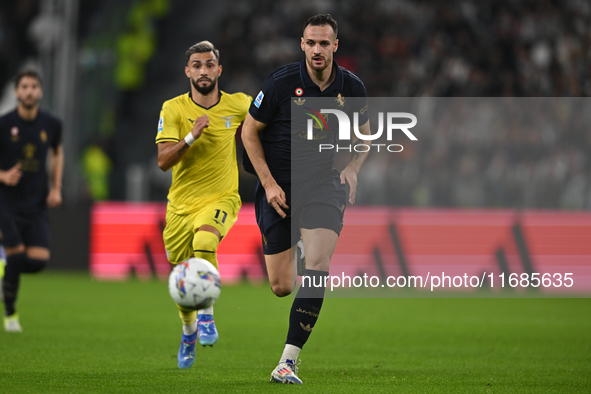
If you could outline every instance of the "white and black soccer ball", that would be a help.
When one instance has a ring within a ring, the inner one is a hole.
[[[200,258],[191,258],[176,265],[169,276],[169,292],[173,300],[179,305],[188,309],[197,310],[207,308],[213,305],[221,293],[221,289],[218,270],[208,261]]]

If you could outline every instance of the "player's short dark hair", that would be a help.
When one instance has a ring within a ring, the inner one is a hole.
[[[335,34],[335,39],[338,33],[338,25],[335,19],[329,14],[317,14],[307,19],[304,23],[303,32],[309,25],[314,26],[319,26],[330,25],[333,30]]]
[[[205,40],[197,43],[191,46],[185,53],[186,57],[186,61],[188,62],[192,54],[197,53],[204,53],[213,52],[219,64],[220,55],[219,57],[219,50],[210,42]]]
[[[24,69],[17,74],[15,78],[15,88],[17,88],[24,77],[31,77],[37,79],[40,85],[42,84],[42,80],[40,75],[39,72],[33,69]]]

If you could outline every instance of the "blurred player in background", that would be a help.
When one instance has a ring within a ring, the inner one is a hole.
[[[221,240],[228,232],[236,220],[241,203],[238,191],[238,173],[235,134],[245,117],[252,98],[242,93],[228,94],[218,89],[218,78],[222,72],[218,50],[209,41],[202,41],[187,49],[185,73],[192,83],[190,92],[167,101],[163,105],[160,116],[156,141],[158,148],[158,165],[164,171],[172,168],[173,180],[169,191],[165,228],[163,237],[168,259],[173,265],[194,256],[209,261],[217,268],[216,251]],[[178,368],[189,368],[195,360],[195,345],[198,334],[200,344],[212,346],[219,339],[213,318],[213,307],[198,311],[188,310],[179,306],[180,316],[183,322],[183,334],[178,356]]]
[[[6,253],[4,248],[2,244],[0,244],[0,299],[3,299],[3,296],[2,291],[3,287],[2,283],[3,281],[6,263]],[[0,243],[2,239],[2,235],[0,230]]]
[[[0,294],[1,292],[2,287],[2,283],[1,279],[4,277],[4,271],[6,263],[6,253],[4,248],[2,244],[0,244]],[[2,239],[2,235],[0,230],[0,242]]]
[[[322,282],[328,274],[330,261],[342,226],[342,220],[347,198],[345,183],[350,185],[349,203],[354,203],[358,172],[367,155],[357,152],[350,163],[340,174],[333,168],[334,151],[319,152],[316,161],[298,163],[297,171],[292,172],[292,141],[290,119],[292,97],[328,97],[344,105],[350,97],[364,98],[356,102],[365,103],[366,90],[359,77],[336,64],[332,57],[338,46],[336,21],[328,14],[311,16],[305,23],[300,48],[306,53],[303,61],[281,67],[270,74],[251,106],[242,131],[243,142],[246,150],[245,169],[251,172],[255,171],[259,178],[255,194],[255,210],[263,241],[263,250],[270,282],[274,294],[280,297],[290,294],[295,284],[295,246],[301,236],[306,254],[306,268],[304,275],[315,279],[314,283]],[[301,288],[291,307],[286,345],[277,366],[271,375],[271,381],[301,384],[296,367],[300,350],[306,342],[317,321],[323,301],[325,288]],[[370,134],[367,113],[361,107],[354,110],[361,113],[359,122],[361,134]],[[293,201],[298,201],[299,207],[292,206]]]
[[[47,207],[59,207],[62,202],[63,151],[61,146],[62,124],[60,120],[39,108],[39,101],[42,96],[41,80],[37,71],[27,70],[16,75],[15,92],[18,103],[17,109],[0,118],[0,227],[6,252],[6,265],[2,281],[5,310],[4,327],[6,331],[17,332],[22,331],[16,309],[16,303],[21,273],[33,273],[41,271],[47,264],[50,258]],[[49,177],[46,163],[48,155],[50,160]]]

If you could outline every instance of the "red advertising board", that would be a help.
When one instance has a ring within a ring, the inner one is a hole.
[[[560,211],[467,210],[451,209],[395,209],[384,207],[354,207],[347,208],[342,232],[331,262],[331,275],[422,275],[432,274],[459,275],[477,275],[490,272],[498,282],[492,287],[497,287],[504,261],[508,273],[573,273],[575,279],[572,287],[548,290],[591,292],[591,213]],[[170,269],[162,240],[162,230],[164,226],[165,203],[99,203],[93,207],[91,218],[90,269],[93,276],[103,279],[126,279],[133,271],[138,277],[167,276]],[[250,280],[263,280],[261,240],[252,205],[245,203],[240,212],[237,222],[219,247],[218,254],[220,274],[225,283],[234,282],[246,277]]]

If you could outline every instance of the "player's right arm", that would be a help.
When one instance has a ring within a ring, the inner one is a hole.
[[[158,166],[163,171],[167,171],[181,160],[190,147],[185,138],[178,142],[168,141],[158,143]],[[203,115],[196,119],[191,133],[194,140],[197,140],[202,135],[204,128],[209,127],[209,119],[207,115]]]
[[[6,171],[0,171],[0,182],[5,184],[8,186],[16,186],[22,176],[21,165],[22,164],[18,163],[10,169]]]
[[[258,134],[265,128],[266,124],[255,120],[248,112],[243,125],[241,134],[244,147],[253,166],[266,193],[267,201],[277,212],[283,219],[286,215],[283,209],[288,209],[285,193],[281,187],[277,183],[271,173],[265,158],[263,147]]]

